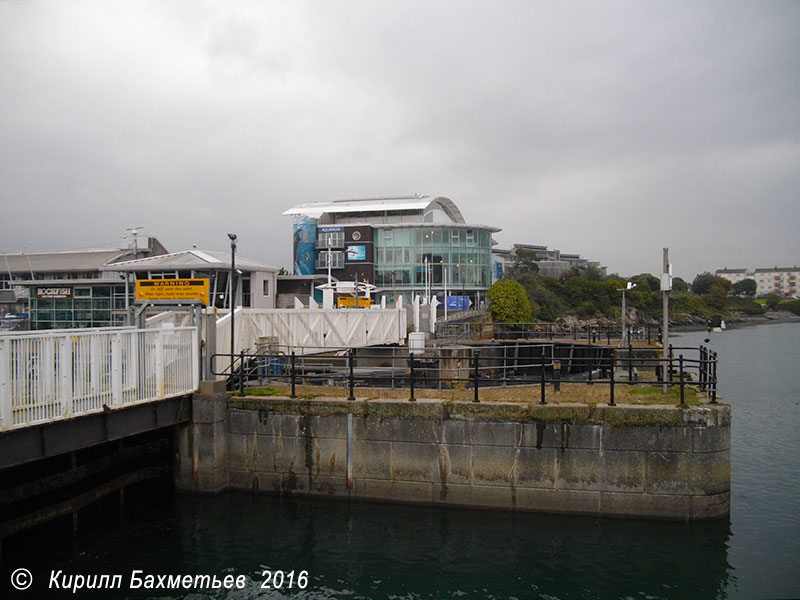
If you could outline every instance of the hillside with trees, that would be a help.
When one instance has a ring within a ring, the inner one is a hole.
[[[555,321],[573,318],[596,321],[618,321],[621,316],[622,289],[630,282],[636,286],[626,291],[626,303],[629,318],[635,323],[660,322],[662,314],[662,297],[659,278],[649,273],[642,273],[626,279],[617,275],[603,276],[596,268],[572,269],[559,278],[540,276],[536,262],[521,254],[506,277],[493,285],[488,294],[495,320],[505,322],[524,322],[528,315],[534,320]],[[678,277],[673,278],[673,289],[670,294],[670,312],[672,321],[685,323],[704,322],[713,315],[722,315],[726,320],[741,315],[761,315],[770,309],[790,310],[800,315],[800,300],[786,301],[777,297],[755,300],[756,282],[749,278],[732,285],[728,280],[709,273],[700,273],[689,283]],[[524,292],[528,303],[520,302],[520,295]]]

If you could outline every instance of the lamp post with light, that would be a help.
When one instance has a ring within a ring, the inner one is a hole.
[[[626,329],[626,291],[630,290],[636,287],[637,284],[633,283],[629,281],[625,288],[617,288],[617,291],[622,291],[622,331],[621,340],[623,347],[626,343],[627,334]]]
[[[231,246],[231,257],[230,280],[229,290],[230,288],[229,303],[231,320],[230,341],[230,354],[231,352],[230,363],[231,377],[233,377],[234,369],[234,357],[235,353],[234,338],[235,334],[234,323],[234,309],[236,289],[235,286],[235,257],[237,245],[237,235],[233,233],[226,234],[230,240]]]

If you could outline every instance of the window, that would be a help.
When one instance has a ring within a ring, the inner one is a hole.
[[[344,267],[344,252],[340,251],[333,251],[329,253],[325,251],[319,253],[316,267],[319,269],[327,269],[328,265],[328,257],[330,253],[331,269],[340,269]]]
[[[386,229],[384,230],[383,231],[383,237],[384,245],[387,246],[391,246],[393,243],[393,230],[391,229]]]
[[[469,246],[474,246],[475,244],[474,230],[466,230],[466,245]]]
[[[460,230],[454,228],[451,232],[451,245],[458,246],[460,242]]]
[[[344,244],[344,231],[333,231],[329,232],[320,232],[317,241],[317,248],[323,249],[328,247],[335,248],[341,248]]]
[[[266,278],[263,282],[263,296],[269,296],[270,294],[270,280]]]

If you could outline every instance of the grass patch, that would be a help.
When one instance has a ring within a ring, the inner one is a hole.
[[[561,384],[560,392],[554,392],[552,384],[548,383],[545,389],[546,402],[553,404],[569,404],[604,405],[609,402],[610,391],[608,383],[587,384],[566,382]],[[678,386],[672,386],[664,396],[661,385],[633,385],[617,382],[615,386],[615,403],[620,404],[676,406],[680,401],[680,391]],[[479,389],[479,399],[483,402],[502,402],[523,403],[540,402],[540,385],[489,387]],[[433,399],[445,401],[473,401],[475,392],[471,389],[439,389],[417,388],[414,396],[419,399]],[[359,400],[391,399],[409,400],[409,389],[391,388],[355,387],[354,396]],[[297,398],[308,399],[324,397],[331,398],[346,398],[350,395],[348,387],[296,385]],[[246,396],[276,396],[289,397],[291,386],[274,385],[256,388],[245,388]],[[705,397],[694,386],[686,384],[685,389],[686,406],[698,406],[705,403]]]

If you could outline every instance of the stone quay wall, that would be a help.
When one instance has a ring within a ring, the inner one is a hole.
[[[612,516],[694,520],[726,517],[730,508],[730,407],[724,404],[687,408],[668,406],[599,406],[526,403],[478,403],[420,399],[416,402],[377,399],[350,401],[331,398],[307,399],[232,397],[227,394],[194,395],[194,424],[180,435],[179,488],[203,492],[218,492],[226,489],[249,490],[265,493],[388,501],[453,506]]]

